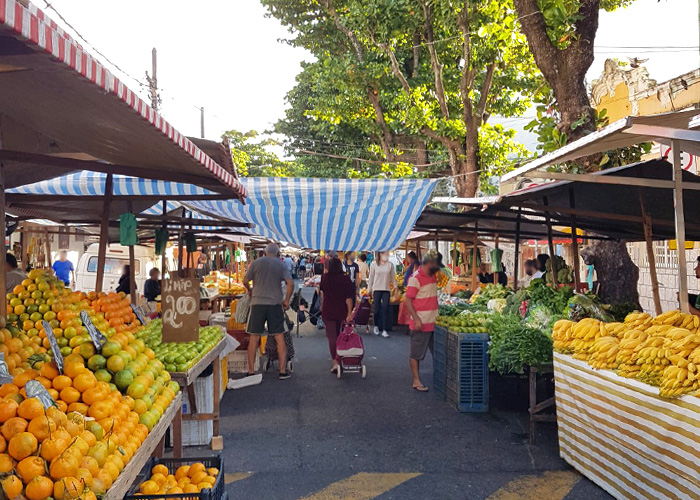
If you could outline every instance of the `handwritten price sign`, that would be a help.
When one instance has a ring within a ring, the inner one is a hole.
[[[199,340],[199,312],[200,292],[199,281],[195,279],[172,279],[162,281],[162,300],[163,342],[186,342]]]

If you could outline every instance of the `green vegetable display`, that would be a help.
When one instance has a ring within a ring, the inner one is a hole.
[[[513,293],[512,289],[499,284],[489,284],[480,292],[475,300],[475,304],[481,304],[486,305],[490,299],[506,299],[509,295]]]
[[[488,325],[491,338],[489,350],[489,367],[491,371],[495,371],[501,374],[523,374],[526,366],[537,366],[552,360],[552,338],[538,329],[527,326],[519,315],[513,314],[497,314],[491,316]]]

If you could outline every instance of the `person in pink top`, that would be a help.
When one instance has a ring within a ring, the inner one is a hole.
[[[405,306],[410,316],[409,322],[410,334],[410,366],[413,376],[413,388],[421,393],[430,390],[421,382],[419,370],[420,363],[424,358],[428,349],[433,353],[433,335],[434,327],[438,314],[438,291],[436,274],[443,267],[442,256],[439,252],[432,250],[424,255],[421,266],[409,277],[405,295]]]

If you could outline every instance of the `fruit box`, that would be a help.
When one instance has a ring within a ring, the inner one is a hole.
[[[164,458],[152,457],[147,463],[141,471],[134,482],[124,500],[153,500],[157,499],[164,500],[223,500],[225,497],[224,462],[220,454],[215,456],[196,458]],[[206,489],[197,493],[142,495],[138,494],[140,485],[151,477],[151,471],[153,467],[159,464],[165,465],[172,475],[181,465],[190,465],[198,462],[203,463],[207,469],[213,467],[219,469],[219,474],[212,489]]]

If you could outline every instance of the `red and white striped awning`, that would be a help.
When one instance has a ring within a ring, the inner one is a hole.
[[[226,170],[170,124],[39,9],[25,0],[0,0],[0,116],[3,133],[2,150],[87,159],[97,159],[124,166],[130,166],[162,172],[166,170],[191,177],[192,183],[209,187],[216,185],[243,198],[246,193],[235,173]],[[6,176],[9,181],[8,188],[66,173],[45,165],[40,169],[26,169],[26,163],[14,174],[11,164]],[[37,140],[37,131],[46,141]],[[30,137],[29,130],[34,132],[33,144]]]

